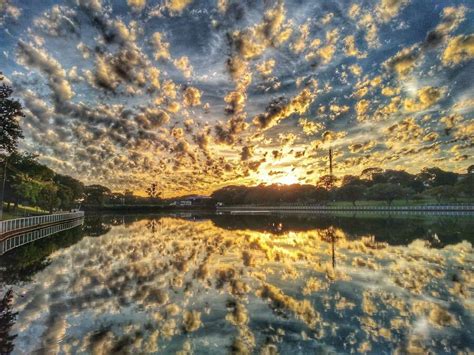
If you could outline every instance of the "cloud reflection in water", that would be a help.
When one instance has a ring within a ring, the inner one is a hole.
[[[251,230],[227,230],[208,220],[190,221],[166,217],[159,219],[142,219],[126,225],[116,224],[101,237],[85,237],[71,247],[54,252],[49,265],[33,277],[32,282],[15,286],[15,291],[25,296],[16,298],[14,307],[19,313],[13,332],[18,333],[14,353],[30,353],[35,350],[52,353],[150,353],[154,352],[209,353],[236,352],[286,353],[295,348],[305,352],[325,351],[350,352],[367,352],[398,351],[402,353],[431,351],[453,353],[472,350],[474,337],[469,326],[473,311],[472,292],[474,281],[472,244],[465,242],[434,249],[424,240],[415,240],[406,245],[392,245],[377,241],[370,235],[353,240],[341,229],[332,227],[301,231],[285,230],[284,226],[276,226],[277,233]]]

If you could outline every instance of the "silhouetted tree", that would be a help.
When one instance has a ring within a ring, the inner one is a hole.
[[[320,187],[324,188],[328,191],[333,189],[338,181],[338,178],[334,176],[328,175],[324,175],[320,177],[317,183],[317,186]]]
[[[85,197],[84,204],[86,205],[99,206],[103,206],[105,201],[107,197],[111,195],[111,191],[107,187],[100,185],[91,185],[85,187],[84,192]]]
[[[5,189],[7,174],[9,155],[16,151],[18,140],[24,137],[17,118],[24,117],[21,104],[18,101],[11,98],[13,90],[3,82],[0,86],[0,157],[2,169],[0,177],[0,221],[3,217],[3,207],[5,195]],[[5,79],[0,71],[0,82]]]
[[[73,207],[83,198],[84,194],[84,184],[78,180],[66,175],[56,174],[53,179],[54,183],[56,184],[58,189],[57,194],[59,201],[59,208],[67,210]]]
[[[470,174],[466,176],[462,178],[461,178],[455,186],[456,190],[461,194],[467,197],[474,197],[474,174]]]
[[[363,198],[366,188],[364,185],[351,183],[343,186],[342,186],[337,190],[336,195],[339,200],[346,201],[351,201],[355,207],[357,201]]]
[[[380,175],[383,171],[383,169],[376,167],[370,167],[363,170],[360,175],[360,178],[365,180],[372,181],[373,181],[375,176],[378,175]]]
[[[367,190],[367,198],[373,200],[382,201],[386,201],[390,207],[394,200],[403,196],[403,192],[402,188],[398,185],[389,183],[379,183],[381,184],[376,184]]]
[[[147,189],[146,191],[150,198],[155,199],[159,198],[161,196],[161,192],[159,190],[158,192],[158,187],[157,183],[152,183]]]
[[[4,83],[0,87],[0,154],[10,154],[16,150],[18,140],[23,137],[22,131],[19,124],[18,119],[20,117],[24,117],[21,104],[18,101],[11,98],[12,89]],[[4,80],[2,73],[0,73],[0,81]]]
[[[458,180],[459,174],[452,172],[448,172],[436,167],[431,168],[425,168],[417,175],[417,179],[423,182],[425,187],[433,187],[447,185],[451,186],[455,185]]]
[[[434,197],[437,201],[438,203],[444,200],[449,200],[453,199],[456,200],[457,198],[457,192],[454,186],[445,185],[443,186],[437,186],[429,189],[424,192],[425,195]]]
[[[58,187],[52,182],[48,182],[43,184],[42,188],[39,194],[38,203],[41,208],[50,212],[48,213],[53,213],[54,209],[59,206],[60,201],[57,195],[58,191]]]

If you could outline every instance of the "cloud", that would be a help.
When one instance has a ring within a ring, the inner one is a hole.
[[[319,123],[320,122],[309,121],[309,120],[305,118],[301,118],[298,122],[301,127],[303,128],[303,132],[307,135],[313,135],[319,132],[324,128],[323,124]]]
[[[183,159],[187,156],[194,162],[197,160],[196,155],[194,151],[188,142],[181,138],[173,148],[173,152],[177,155],[179,159]]]
[[[215,129],[216,139],[218,143],[222,143],[231,145],[235,143],[239,134],[246,130],[248,125],[245,121],[245,117],[241,115],[235,115],[224,124],[220,122],[215,125]]]
[[[315,97],[315,94],[308,88],[306,88],[293,98],[294,99],[289,100],[283,97],[275,99],[267,106],[265,113],[255,116],[253,120],[254,125],[262,129],[267,129],[277,124],[282,120],[294,114],[304,114],[308,109]]]
[[[201,105],[201,93],[199,89],[193,87],[189,87],[185,89],[184,94],[184,104],[189,107]]]
[[[80,6],[87,9],[91,10],[92,12],[97,14],[101,12],[102,10],[102,1],[100,0],[76,0],[76,3]]]
[[[402,8],[406,6],[409,2],[409,0],[380,0],[380,2],[377,7],[377,10],[381,17],[383,22],[387,22],[398,15]]]
[[[332,59],[336,50],[337,40],[338,42],[339,36],[339,31],[338,29],[334,29],[332,30],[327,32],[326,35],[326,44],[320,48],[316,51],[317,54],[320,58],[323,64],[328,64]]]
[[[209,127],[208,129],[204,129],[193,137],[193,138],[195,142],[202,151],[207,158],[211,160],[211,156],[209,148],[211,141],[211,135]]]
[[[74,9],[64,6],[54,5],[50,11],[46,12],[43,16],[36,18],[33,22],[36,28],[48,35],[54,37],[65,37],[73,34],[78,37],[80,36],[80,30],[76,12]]]
[[[11,0],[4,0],[0,1],[0,25],[2,25],[8,20],[10,20],[17,21],[20,17],[22,13],[22,10],[16,6],[12,5],[10,1]]]
[[[355,110],[357,115],[357,120],[359,121],[363,121],[367,118],[366,114],[368,110],[370,105],[370,101],[365,99],[362,99],[357,102],[355,106]]]
[[[143,112],[135,116],[135,121],[142,127],[146,129],[154,129],[162,126],[168,123],[170,119],[169,115],[164,111],[158,108],[146,108]]]
[[[392,147],[398,146],[402,143],[408,142],[412,144],[418,144],[418,140],[424,136],[424,131],[414,118],[410,117],[404,119],[397,123],[387,128],[386,131],[388,138],[385,143],[387,146]]]
[[[465,14],[467,10],[463,5],[458,7],[446,7],[443,9],[441,22],[439,23],[433,31],[429,32],[425,40],[425,45],[429,47],[433,47],[438,45],[442,43],[448,35],[456,29],[465,18]]]
[[[376,143],[375,141],[371,140],[369,141],[368,141],[360,143],[356,143],[349,145],[349,149],[352,153],[356,153],[369,151],[373,148],[375,147]]]
[[[271,75],[274,69],[276,62],[274,59],[271,59],[264,61],[259,64],[257,64],[256,68],[259,73],[263,76],[266,77]]]
[[[414,45],[415,46],[405,48],[398,52],[394,57],[390,58],[384,63],[385,67],[395,71],[399,76],[405,76],[411,72],[416,66],[417,62],[421,55],[420,50],[418,46]]]
[[[339,132],[333,131],[327,130],[329,131],[325,131],[322,135],[322,142],[325,143],[330,143],[345,137],[347,134],[347,132],[341,131]]]
[[[242,148],[241,155],[241,159],[242,161],[246,161],[253,157],[254,153],[253,147],[249,146],[245,146]]]
[[[277,46],[287,41],[289,37],[289,33],[284,30],[285,10],[282,1],[279,1],[274,7],[269,9],[264,13],[262,21],[254,26],[241,30],[234,31],[231,36],[233,46],[238,54],[239,55],[246,60],[258,57],[270,46]]]
[[[447,7],[443,9],[441,22],[434,29],[428,33],[424,41],[418,44],[405,48],[400,51],[393,57],[388,59],[385,63],[386,67],[395,71],[401,77],[405,76],[411,72],[419,63],[419,62],[423,57],[425,52],[445,42],[448,35],[458,27],[465,17],[466,8],[463,5],[458,7]],[[445,61],[443,53],[443,61],[447,66],[451,61],[449,58],[451,55],[448,49],[452,40],[450,40],[444,52],[448,51]],[[458,43],[453,43],[451,51],[453,57],[457,57],[456,53],[458,45]],[[463,43],[459,47],[461,57],[469,53],[463,53]],[[458,41],[463,42],[460,38]]]
[[[304,51],[306,47],[306,43],[308,39],[310,32],[309,24],[307,23],[299,26],[298,31],[298,35],[290,45],[290,47],[295,54],[299,54]]]
[[[321,147],[331,144],[339,148],[341,169],[356,170],[370,164],[393,167],[404,165],[414,173],[428,157],[445,169],[464,169],[472,149],[465,141],[470,130],[469,119],[470,85],[467,73],[470,67],[469,7],[464,0],[455,5],[440,6],[425,13],[426,21],[414,23],[417,14],[428,4],[424,2],[410,4],[406,1],[381,1],[350,4],[344,9],[313,6],[309,1],[267,1],[256,7],[249,2],[216,1],[206,9],[191,1],[164,1],[155,6],[145,1],[124,1],[72,0],[62,3],[28,7],[28,19],[0,16],[8,24],[2,56],[5,60],[5,70],[25,108],[26,116],[21,122],[26,138],[20,147],[39,154],[42,160],[63,173],[70,173],[89,183],[104,183],[117,190],[126,186],[144,193],[143,187],[153,179],[162,179],[165,195],[181,192],[208,193],[221,184],[258,184],[269,176],[269,171],[289,173],[286,165],[321,173]],[[384,142],[388,134],[386,128],[412,117],[423,132],[413,140],[397,145],[396,138],[372,148],[368,142]],[[243,146],[251,147],[258,153],[241,162]],[[447,139],[458,140],[455,154],[444,154],[450,143],[444,143]],[[286,167],[270,167],[274,150],[279,158],[278,162]],[[15,5],[20,12],[26,13],[20,2],[6,1],[1,4]],[[420,40],[414,42],[412,34],[416,27]],[[342,131],[347,135],[337,138],[334,134]],[[415,160],[410,165],[404,154]],[[314,84],[316,77],[320,83],[319,90]],[[365,148],[371,153],[368,158],[363,153]]]
[[[348,16],[355,21],[357,28],[362,29],[365,33],[364,37],[370,49],[379,46],[379,39],[378,41],[379,30],[376,22],[373,15],[371,11],[363,11],[359,4],[352,4],[348,12]]]
[[[362,70],[361,66],[357,64],[354,64],[350,66],[349,69],[355,76],[360,76],[362,74]]]
[[[425,110],[429,108],[439,101],[443,96],[446,90],[445,88],[429,87],[423,87],[417,91],[416,95],[416,99],[409,98],[405,99],[404,103],[404,107],[406,111],[411,112],[416,112]]]
[[[364,58],[368,55],[366,53],[360,52],[356,46],[355,40],[355,36],[354,35],[350,35],[344,38],[344,46],[345,52],[347,56],[351,56],[359,58]]]
[[[174,60],[173,62],[176,67],[177,68],[182,72],[185,78],[191,78],[191,77],[193,73],[193,69],[189,61],[189,57],[183,56],[179,58]]]
[[[95,68],[95,73],[87,72],[86,76],[89,80],[90,85],[105,89],[114,91],[120,83],[120,81],[115,72],[113,68],[109,63],[105,57],[99,55],[96,57]]]
[[[53,93],[54,100],[59,103],[69,100],[75,95],[72,88],[66,77],[66,73],[59,62],[56,60],[43,49],[35,47],[32,45],[22,41],[18,42],[18,50],[17,55],[19,63],[26,66],[37,69],[48,77],[48,85]]]
[[[169,50],[169,43],[164,40],[164,36],[163,34],[159,32],[155,32],[152,36],[151,41],[152,44],[155,50],[155,51],[154,55],[156,60],[163,59],[169,59],[171,58]]]
[[[444,65],[452,66],[457,65],[464,61],[474,58],[474,35],[459,35],[448,40],[448,43],[442,54],[442,61]]]
[[[233,91],[228,94],[224,97],[224,101],[228,104],[227,105],[225,109],[227,113],[231,114],[242,113],[244,109],[245,105],[245,101],[246,97],[244,93],[236,91]]]
[[[227,63],[227,68],[232,78],[237,85],[237,90],[242,91],[242,92],[250,85],[252,78],[252,74],[249,68],[247,61],[238,56],[233,56],[227,60],[226,65]]]
[[[170,12],[171,11],[173,13],[180,13],[194,1],[192,0],[167,0],[166,5]]]
[[[127,0],[127,4],[135,11],[139,11],[143,10],[143,9],[146,5],[146,0]]]

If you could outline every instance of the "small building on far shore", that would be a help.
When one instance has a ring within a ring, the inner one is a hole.
[[[181,207],[208,207],[213,206],[213,200],[210,196],[198,195],[192,195],[183,197],[180,198],[175,200],[170,203],[170,206]]]

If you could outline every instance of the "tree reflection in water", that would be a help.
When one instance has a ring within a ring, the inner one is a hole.
[[[105,216],[93,220],[94,230],[81,235],[76,242],[49,255],[47,267],[33,272],[30,282],[19,283],[15,286],[24,297],[14,299],[14,310],[19,315],[12,332],[19,335],[14,341],[16,353],[28,353],[35,351],[50,353],[176,352],[217,353],[227,352],[250,353],[292,352],[298,347],[303,353],[328,352],[466,352],[473,347],[473,333],[469,325],[472,318],[473,252],[471,244],[457,234],[466,230],[465,239],[472,238],[470,226],[448,224],[451,231],[441,229],[439,221],[369,221],[363,234],[362,223],[328,216],[320,218],[271,216],[187,216],[183,218],[164,216],[130,216]],[[434,249],[429,238],[431,232],[439,235],[440,243]],[[417,233],[409,238],[408,230]],[[401,241],[395,239],[399,232]]]
[[[11,310],[12,304],[13,292],[10,288],[3,296],[0,293],[0,354],[9,354],[13,349],[13,342],[18,335],[11,334],[11,329],[15,321],[17,313]]]

